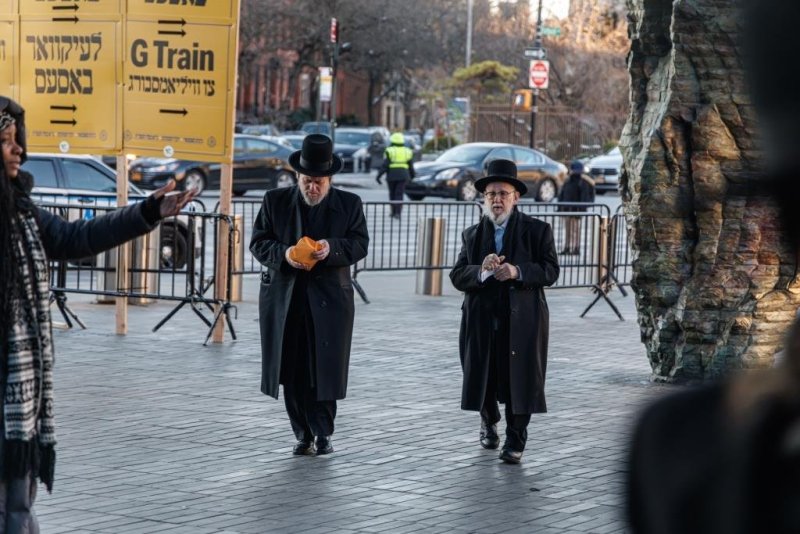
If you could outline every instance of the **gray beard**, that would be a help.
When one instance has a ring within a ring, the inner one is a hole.
[[[495,215],[491,208],[491,205],[484,205],[484,213],[495,225],[500,226],[507,220],[513,210],[513,207],[507,211],[504,212],[498,215]]]
[[[311,207],[318,205],[326,198],[328,193],[322,196],[315,200],[310,199],[307,194],[303,189],[300,189],[301,196],[305,204]]]

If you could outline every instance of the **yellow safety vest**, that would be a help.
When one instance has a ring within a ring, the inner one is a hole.
[[[413,151],[407,147],[403,146],[397,146],[393,145],[386,148],[386,153],[390,161],[389,168],[397,168],[408,169],[409,167],[408,162],[413,160]]]

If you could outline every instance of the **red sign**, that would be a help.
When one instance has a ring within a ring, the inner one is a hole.
[[[331,43],[337,43],[338,41],[338,28],[337,21],[336,17],[331,19],[330,32],[330,39]]]
[[[529,67],[529,87],[537,89],[547,89],[549,84],[549,61],[545,60],[531,60]]]

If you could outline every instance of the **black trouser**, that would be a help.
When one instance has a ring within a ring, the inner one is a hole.
[[[405,180],[397,180],[393,181],[387,179],[387,183],[389,191],[389,197],[391,201],[404,201],[404,192],[406,183]],[[391,215],[400,215],[402,211],[402,204],[391,204]]]
[[[516,451],[523,452],[527,439],[527,427],[531,418],[531,414],[513,414],[510,389],[509,346],[508,342],[509,336],[508,321],[502,321],[494,331],[491,342],[492,350],[490,357],[486,392],[482,408],[480,412],[482,419],[486,425],[493,425],[500,421],[501,417],[498,405],[498,401],[505,404],[506,438],[504,446]]]
[[[331,436],[334,431],[334,421],[337,409],[337,401],[316,401],[316,391],[307,387],[307,383],[303,384],[284,385],[284,398],[286,408],[294,434],[297,440],[310,441],[316,436]]]
[[[313,325],[305,296],[304,280],[298,280],[296,290],[299,294],[294,295],[286,320],[291,326],[285,329],[281,374],[285,405],[295,437],[299,440],[310,441],[316,436],[329,436],[333,434],[337,406],[335,400],[321,401],[317,399]]]

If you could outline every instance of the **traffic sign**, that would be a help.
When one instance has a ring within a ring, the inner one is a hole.
[[[17,62],[15,57],[17,52],[15,45],[14,47],[17,24],[15,18],[4,18],[0,14],[0,94],[9,97],[14,98],[14,81],[18,78],[15,74],[15,70]]]
[[[541,30],[541,35],[544,36],[553,36],[557,37],[561,35],[561,29],[557,27],[542,27]]]
[[[42,151],[85,152],[100,154],[115,154],[121,149],[121,115],[119,75],[121,68],[121,19],[118,15],[109,17],[79,17],[80,24],[67,20],[57,21],[51,16],[21,16],[19,26],[19,98],[27,112],[27,141],[29,148]]]
[[[17,9],[16,0],[0,0],[0,15],[8,15],[17,14]]]
[[[196,23],[168,17],[151,16],[146,20],[128,18],[125,47],[127,58],[124,68],[124,126],[123,143],[126,150],[130,153],[183,158],[196,158],[205,161],[230,162],[232,133],[233,101],[237,38],[235,24]]]
[[[524,52],[524,57],[529,58],[542,60],[546,58],[546,49],[540,47],[536,48],[526,48]]]
[[[332,84],[333,80],[331,67],[319,67],[319,98],[320,102],[330,102],[332,97]]]
[[[45,15],[55,17],[51,20],[63,19],[64,18],[77,22],[82,21],[85,15],[119,15],[122,11],[122,0],[104,0],[100,2],[57,2],[49,1],[47,2],[23,0],[19,6],[19,14],[23,16],[30,15]]]
[[[217,23],[231,23],[236,21],[239,11],[239,0],[127,0],[127,15],[132,18],[140,18],[154,21],[158,19],[171,18],[186,21],[208,20]]]
[[[330,43],[338,43],[338,24],[336,18],[331,18],[330,31]]]
[[[549,61],[543,60],[531,60],[529,67],[529,87],[537,89],[547,89],[549,84]]]

